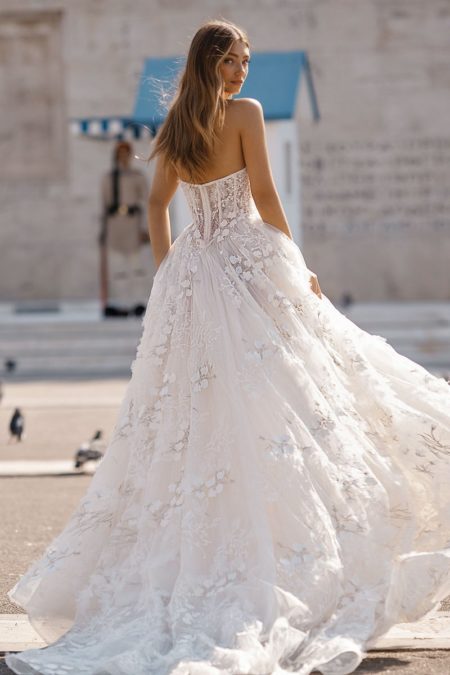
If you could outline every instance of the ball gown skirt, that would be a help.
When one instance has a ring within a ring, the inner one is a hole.
[[[155,275],[135,359],[108,449],[83,497],[65,527],[10,591],[8,597],[27,612],[32,625],[49,646],[6,655],[6,663],[15,673],[55,675],[166,675],[319,673],[337,675],[353,672],[376,640],[395,623],[414,621],[428,613],[450,592],[450,390],[447,382],[395,351],[384,338],[363,331],[336,309],[324,293],[321,299],[310,289],[310,273],[298,246],[278,228],[261,220],[252,197],[246,168],[205,184],[181,183],[192,212],[192,221],[173,243]]]

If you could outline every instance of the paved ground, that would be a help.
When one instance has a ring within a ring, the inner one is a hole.
[[[0,531],[0,567],[2,571],[0,578],[0,613],[19,613],[23,611],[10,602],[5,593],[12,587],[31,562],[42,553],[48,543],[60,531],[89,484],[90,476],[73,476],[47,477],[1,478],[0,501],[0,511],[2,515],[2,527]]]
[[[365,673],[383,673],[386,675],[448,675],[450,672],[450,651],[439,650],[433,651],[425,650],[421,652],[409,652],[405,651],[397,652],[372,652],[360,665],[356,671],[354,671],[355,675],[361,675]],[[13,672],[6,666],[2,657],[0,657],[0,675],[8,675]]]
[[[98,429],[103,430],[106,442],[111,435],[120,402],[126,387],[128,379],[64,381],[11,382],[4,385],[4,395],[0,409],[0,461],[27,460],[72,460],[76,449]],[[87,488],[91,476],[81,475],[70,476],[1,477],[0,508],[3,523],[0,532],[0,613],[14,613],[22,611],[11,604],[6,597],[6,592],[34,558],[39,554],[62,527]],[[13,410],[17,405],[24,411],[26,424],[25,441],[9,443],[8,422]]]
[[[75,380],[68,381],[44,380],[28,382],[5,381],[4,386],[4,394],[0,409],[0,461],[20,459],[35,460],[59,460],[72,458],[80,443],[91,437],[97,429],[102,429],[106,435],[111,432],[120,402],[129,378],[86,380]],[[25,415],[25,440],[21,443],[9,442],[8,426],[11,415],[15,407],[19,407]]]

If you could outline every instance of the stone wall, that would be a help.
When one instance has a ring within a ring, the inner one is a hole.
[[[302,125],[302,156],[304,247],[310,266],[320,273],[323,287],[330,297],[339,297],[349,291],[357,300],[402,299],[450,299],[450,190],[450,129],[448,109],[450,101],[450,72],[447,66],[450,56],[450,3],[437,0],[425,3],[415,0],[376,0],[372,2],[339,1],[335,2],[318,2],[315,13],[317,23],[310,33],[308,42],[322,114],[322,122],[315,128]]]
[[[324,291],[335,301],[348,291],[358,300],[406,299],[450,299],[450,214],[450,85],[450,3],[446,0],[251,0],[223,4],[209,0],[0,0],[0,87],[1,91],[0,140],[2,159],[0,190],[1,229],[0,301],[35,299],[90,299],[98,296],[98,254],[96,240],[98,229],[100,175],[110,164],[111,143],[70,137],[68,117],[130,114],[144,57],[183,54],[197,26],[206,19],[223,15],[248,29],[254,50],[305,49],[309,52],[322,118],[318,124],[299,119],[302,186],[303,251],[309,267],[317,271]],[[148,143],[142,140],[134,149],[144,158],[148,151]],[[149,174],[144,162],[134,162]]]

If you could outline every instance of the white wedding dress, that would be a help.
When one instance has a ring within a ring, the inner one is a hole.
[[[111,442],[83,498],[60,534],[9,593],[10,599],[26,610],[33,626],[50,646],[6,655],[6,663],[15,673],[55,675],[166,675],[319,673],[340,675],[354,671],[376,639],[395,623],[417,620],[450,593],[450,390],[447,383],[395,351],[382,337],[366,333],[339,312],[324,294],[321,300],[310,288],[310,274],[298,245],[274,226],[262,221],[252,198],[246,168],[203,185],[181,183],[194,218],[172,245],[156,273],[143,324],[143,331]]]

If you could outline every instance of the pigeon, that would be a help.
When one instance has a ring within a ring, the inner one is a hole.
[[[344,307],[348,307],[353,304],[354,300],[352,294],[348,292],[344,292],[342,295],[341,299],[341,303]]]
[[[129,309],[124,309],[109,305],[107,305],[103,310],[103,316],[106,317],[117,317],[119,318],[124,317],[128,317],[129,313]]]
[[[17,362],[13,359],[9,358],[4,361],[4,365],[6,372],[10,373],[14,372],[17,366]]]
[[[11,440],[14,436],[18,441],[21,441],[24,430],[24,417],[21,412],[19,408],[16,408],[10,421],[9,428],[11,436]]]
[[[146,308],[143,304],[138,304],[134,306],[130,312],[133,315],[137,317],[141,317],[145,314]]]
[[[76,452],[75,456],[74,463],[76,469],[81,468],[87,461],[98,461],[103,457],[105,445],[102,436],[102,431],[98,429],[90,441],[84,441]]]

